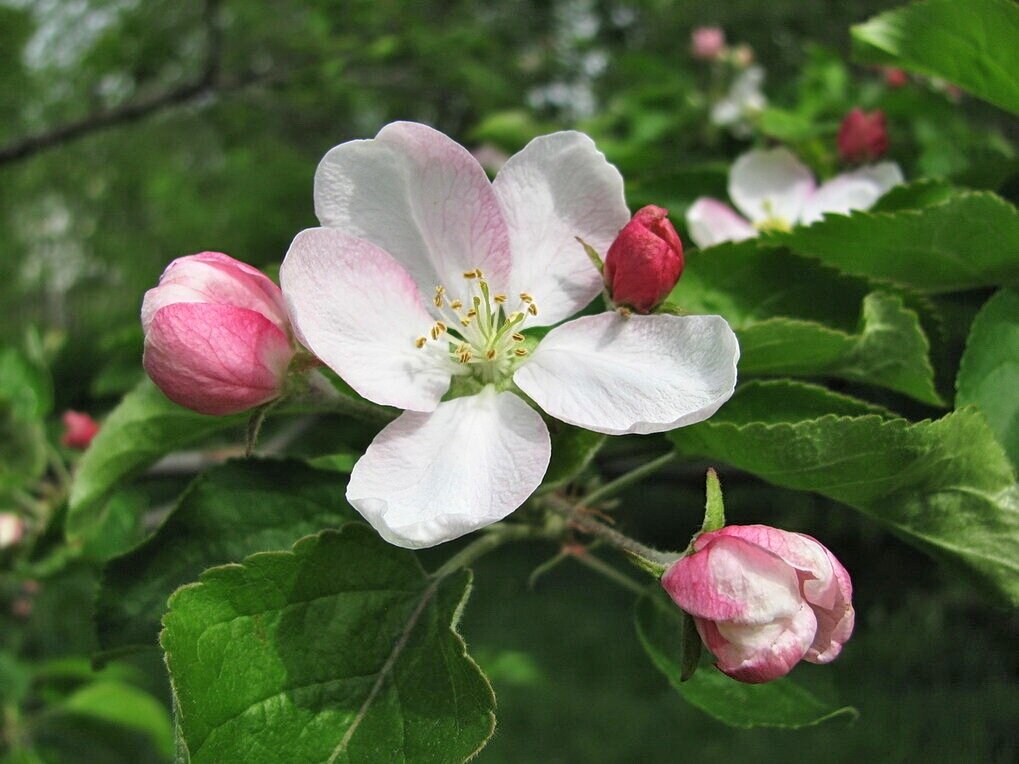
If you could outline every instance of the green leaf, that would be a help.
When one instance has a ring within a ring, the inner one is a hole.
[[[918,209],[935,205],[946,201],[959,192],[957,188],[943,180],[927,178],[894,187],[880,198],[876,204],[870,210],[874,212],[895,212],[901,210]]]
[[[941,203],[919,209],[893,212],[854,212],[851,216],[831,215],[808,227],[799,227],[790,232],[770,234],[762,239],[763,244],[781,244],[803,255],[812,256],[847,273],[893,282],[930,293],[954,292],[979,287],[1019,283],[1019,213],[1011,203],[989,192],[962,192]]]
[[[706,487],[706,498],[705,513],[701,531],[706,532],[721,529],[725,524],[725,516],[723,494],[717,472],[710,468],[707,472]]]
[[[973,322],[956,381],[958,406],[973,404],[981,411],[1016,468],[1019,469],[1019,292],[1001,289],[984,306]]]
[[[945,79],[1004,109],[1019,115],[1019,80],[1015,75],[1019,68],[1019,6],[1009,0],[928,0],[888,11],[852,28],[855,58],[864,62],[894,65]]]
[[[884,387],[933,405],[944,403],[934,385],[934,372],[929,359],[930,346],[917,312],[898,295],[887,291],[871,292],[867,281],[845,275],[785,251],[758,247],[753,241],[713,247],[703,253],[693,252],[683,277],[669,299],[695,312],[719,313],[729,320],[738,335],[741,350],[740,369],[741,375],[828,376]]]
[[[566,485],[579,476],[606,442],[607,436],[558,422],[558,427],[552,436],[552,457],[539,491],[544,492],[556,490]]]
[[[0,399],[9,400],[12,409],[19,418],[26,420],[41,420],[52,410],[53,389],[49,373],[38,364],[34,363],[23,353],[12,347],[0,348]]]
[[[10,402],[0,398],[0,495],[7,491],[23,488],[42,476],[45,471],[47,462],[47,446],[42,424],[36,420],[25,419],[17,415]]]
[[[386,544],[368,527],[352,522],[338,532],[329,531],[300,540],[290,552],[262,553],[248,558],[241,564],[208,569],[197,583],[182,588],[172,597],[161,637],[179,711],[179,723],[191,764],[250,760],[254,751],[264,761],[368,762],[392,761],[447,762],[469,759],[487,742],[494,728],[494,694],[455,629],[470,587],[471,574],[464,570],[439,580],[427,577],[411,552]]]
[[[208,470],[193,482],[155,535],[124,556],[112,560],[105,566],[95,609],[100,646],[107,651],[120,650],[136,645],[156,645],[160,620],[168,598],[179,586],[196,579],[205,568],[239,560],[256,552],[289,549],[297,539],[327,528],[337,527],[356,516],[344,499],[346,478],[336,471],[315,469],[297,461],[256,460],[236,461]]]
[[[685,700],[722,722],[734,727],[775,727],[794,728],[812,725],[841,716],[855,718],[858,714],[854,708],[835,706],[824,702],[790,679],[784,678],[762,685],[748,685],[731,679],[715,669],[704,669],[694,674],[689,664],[691,660],[696,664],[700,643],[691,618],[665,597],[656,593],[644,596],[638,602],[635,614],[635,622],[640,641],[653,662]],[[688,646],[693,640],[698,647],[695,656]]]
[[[868,414],[846,414],[846,400],[816,387],[805,402],[800,397],[806,385],[777,382],[745,384],[712,419],[670,435],[679,452],[720,460],[782,487],[816,492],[857,509],[1003,599],[1019,604],[1019,492],[1011,465],[982,416],[972,408],[954,412],[938,420],[915,423]],[[832,414],[818,415],[819,402],[830,398]]]
[[[148,693],[127,683],[111,680],[100,680],[84,686],[74,692],[54,709],[55,713],[86,717],[128,728],[145,734],[152,740],[158,750],[169,758],[173,752],[173,739],[170,718],[165,706]]]
[[[217,432],[246,423],[247,418],[244,414],[220,417],[202,415],[179,406],[168,400],[147,378],[127,395],[108,417],[79,464],[70,492],[67,531],[69,539],[79,538],[87,532],[89,527],[100,521],[104,502],[118,485],[141,472],[170,452],[199,442]]]

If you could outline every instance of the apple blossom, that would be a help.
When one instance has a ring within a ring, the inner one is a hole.
[[[643,313],[649,313],[667,297],[680,277],[684,265],[682,243],[667,216],[669,211],[651,204],[639,210],[621,231],[609,249],[604,262],[604,274],[605,283],[613,302]]]
[[[99,430],[99,425],[89,414],[68,409],[62,416],[64,431],[61,437],[62,444],[70,448],[83,450],[87,448]]]
[[[740,156],[729,171],[729,197],[745,217],[723,202],[707,197],[699,197],[687,212],[688,230],[693,241],[702,248],[726,241],[739,241],[757,236],[760,231],[789,231],[796,225],[809,225],[819,220],[827,213],[847,214],[851,211],[869,209],[884,193],[904,180],[899,166],[893,162],[884,162],[859,168],[839,175],[817,187],[810,170],[785,148],[752,150]]]
[[[223,253],[205,252],[174,260],[163,273],[157,286],[146,293],[140,314],[145,335],[144,366],[150,377],[172,401],[201,413],[223,415],[247,410],[278,397],[282,392],[288,367],[295,350],[280,288],[258,270]]]
[[[327,152],[315,177],[315,209],[323,227],[301,231],[294,240],[281,267],[281,285],[296,332],[311,351],[366,399],[406,411],[379,433],[351,473],[346,498],[390,543],[410,548],[433,546],[498,521],[520,506],[540,484],[551,458],[550,435],[544,420],[520,393],[556,419],[606,434],[659,432],[703,420],[716,411],[734,390],[738,346],[729,325],[719,316],[623,315],[612,312],[586,316],[551,328],[541,339],[529,330],[554,326],[586,306],[602,289],[602,281],[576,237],[605,252],[629,218],[620,174],[582,133],[562,132],[536,138],[506,163],[492,183],[468,151],[443,134],[421,124],[399,122],[385,126],[374,139],[346,142]]]
[[[767,106],[767,99],[761,90],[765,77],[765,70],[759,66],[750,66],[748,61],[747,68],[734,78],[725,96],[713,105],[710,114],[711,122],[720,127],[725,127],[738,137],[748,137],[752,131],[751,121]]]
[[[713,60],[718,58],[724,50],[726,41],[724,31],[718,27],[697,27],[691,34],[691,53],[694,58],[701,60]]]
[[[835,660],[854,627],[851,580],[846,570],[828,549],[810,536],[760,525],[729,526],[699,535],[693,544],[694,552],[674,563],[665,573],[661,582],[676,604],[692,616],[703,641],[716,658],[718,668],[735,679],[749,683],[767,682],[787,674],[799,660],[822,664]]]
[[[858,108],[854,108],[846,116],[841,124],[837,137],[838,152],[843,161],[856,164],[875,160],[884,155],[888,147],[888,137],[885,114],[880,109],[867,113]]]

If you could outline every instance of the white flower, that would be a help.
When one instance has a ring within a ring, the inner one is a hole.
[[[903,181],[901,170],[895,162],[883,162],[841,174],[817,187],[812,173],[788,149],[777,148],[768,150],[752,150],[739,157],[730,169],[728,189],[730,198],[743,217],[727,204],[712,198],[699,197],[687,212],[687,224],[691,238],[701,248],[727,241],[739,241],[757,236],[760,231],[787,231],[797,225],[809,225],[821,219],[825,213],[847,214],[852,210],[867,210],[888,190]]]
[[[749,120],[761,112],[767,105],[767,99],[761,89],[765,76],[765,70],[759,66],[750,66],[734,78],[727,94],[713,105],[710,116],[712,124],[722,127],[728,127],[737,137],[748,137],[752,131]]]
[[[493,183],[467,150],[433,129],[412,122],[387,125],[373,140],[352,141],[333,148],[322,161],[315,178],[316,212],[324,227],[300,232],[281,267],[281,285],[295,329],[304,344],[367,400],[407,410],[380,432],[352,472],[347,492],[348,501],[391,543],[410,548],[432,546],[500,520],[522,504],[543,479],[551,454],[549,431],[540,414],[519,395],[520,391],[552,417],[595,431],[612,434],[661,432],[708,418],[733,393],[739,347],[729,325],[719,316],[635,315],[625,319],[613,311],[581,318],[549,330],[537,345],[521,332],[561,322],[588,304],[602,290],[601,278],[574,237],[578,237],[604,253],[629,218],[620,175],[583,133],[563,132],[537,138],[507,162]]]

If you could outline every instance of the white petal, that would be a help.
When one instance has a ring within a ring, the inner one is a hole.
[[[318,228],[303,231],[296,236],[279,271],[281,282],[290,317],[303,343],[362,396],[376,403],[419,411],[433,411],[447,390],[453,369],[445,342],[428,341],[423,349],[416,346],[417,337],[427,336],[434,322],[413,279],[391,255],[369,242],[334,229]]]
[[[509,291],[512,299],[522,291],[531,294],[539,308],[538,317],[528,321],[528,326],[554,324],[576,313],[593,299],[602,289],[602,277],[575,238],[582,238],[604,257],[619,231],[631,218],[625,201],[622,177],[585,134],[569,131],[538,137],[506,162],[493,183],[509,230],[513,265]]]
[[[366,239],[387,251],[407,269],[423,291],[429,292],[442,283],[452,296],[460,296],[457,291],[464,283],[462,273],[480,267],[493,285],[500,290],[506,286],[510,268],[509,242],[506,226],[490,182],[477,160],[464,148],[433,128],[414,123],[399,122],[386,125],[373,140],[350,141],[330,149],[319,165],[315,178],[315,209],[321,223]]]
[[[825,213],[847,214],[854,210],[868,210],[882,196],[893,187],[903,182],[903,175],[898,165],[893,162],[883,162],[839,175],[820,186],[807,200],[803,210],[801,223],[809,225],[821,219]]]
[[[739,215],[728,205],[712,198],[702,197],[696,200],[687,211],[686,220],[690,237],[699,248],[706,248],[727,241],[739,241],[755,237],[757,233],[756,229],[744,218]]]
[[[432,414],[406,412],[380,432],[352,471],[346,498],[388,542],[406,548],[423,548],[445,542],[501,520],[521,505],[539,485],[547,469],[551,453],[549,433],[540,415],[512,392],[497,393],[491,385],[477,395],[445,401]]]
[[[550,416],[586,429],[613,435],[632,433],[646,434],[666,431],[707,419],[730,397],[734,389],[739,351],[736,338],[726,321],[718,316],[636,315],[624,318],[614,312],[580,318],[553,329],[540,343],[528,362],[516,371],[513,381]]]
[[[729,196],[737,208],[753,222],[764,222],[770,218],[784,221],[791,226],[799,220],[804,203],[814,188],[814,179],[809,169],[805,166],[787,149],[776,148],[768,150],[752,150],[740,156],[732,166],[729,178]]]

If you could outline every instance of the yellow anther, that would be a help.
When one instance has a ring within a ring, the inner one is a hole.
[[[470,309],[466,314],[469,318],[473,318],[477,316],[477,311],[474,309]]]
[[[480,272],[476,270],[470,270],[472,271],[467,271],[463,273],[463,277],[469,280],[477,278],[480,278]]]
[[[415,346],[419,349],[423,348],[426,345],[427,341],[426,337],[422,336],[415,340]]]
[[[495,350],[493,349],[489,349],[486,353],[486,358],[491,361],[495,359],[497,354]]]
[[[471,322],[470,318],[464,318],[460,320],[460,322],[461,326],[465,327],[469,326]]]
[[[437,294],[434,298],[434,303],[436,307],[441,308],[443,307],[444,299],[442,294]]]
[[[482,270],[480,268],[476,268],[474,272],[476,273],[478,279],[483,278],[484,278]]]
[[[522,357],[528,355],[528,351],[523,348],[517,348],[513,351],[515,356]]]
[[[532,302],[528,307],[527,311],[530,315],[534,316],[538,316],[538,309],[536,305]]]
[[[446,331],[447,327],[441,322],[437,322],[431,329],[430,333],[433,340],[437,340]]]
[[[493,299],[498,304],[504,304],[507,300],[507,296],[504,294],[496,294]]]
[[[463,305],[462,301],[458,300],[453,300],[455,301],[450,302],[450,307],[454,310],[459,310]]]
[[[525,336],[523,334],[519,333],[513,333],[512,336],[511,334],[512,338],[515,342],[522,342],[525,340]]]
[[[459,355],[459,362],[463,364],[469,363],[472,358],[472,353],[468,350],[463,350]]]
[[[530,294],[525,292],[520,292],[520,299],[529,305],[533,302],[533,298]]]

